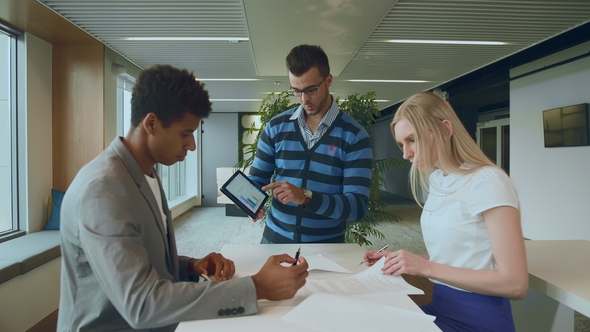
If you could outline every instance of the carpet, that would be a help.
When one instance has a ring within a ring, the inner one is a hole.
[[[214,252],[219,252],[224,244],[258,244],[261,240],[263,229],[260,223],[253,223],[249,217],[231,217],[225,216],[225,208],[221,207],[193,207],[175,219],[173,223],[176,235],[177,246],[179,255],[183,255],[191,257],[203,257],[209,253]]]

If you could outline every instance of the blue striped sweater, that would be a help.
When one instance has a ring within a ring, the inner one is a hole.
[[[297,107],[273,117],[264,129],[259,140],[256,155],[249,174],[250,178],[262,186],[270,183],[273,173],[275,182],[286,181],[298,187],[313,191],[313,197],[305,208],[291,202],[286,205],[273,198],[267,217],[267,222],[264,232],[264,237],[274,243],[319,243],[324,242],[343,243],[347,221],[360,221],[366,216],[372,175],[372,151],[370,139],[365,129],[346,113],[340,112],[330,128],[310,150],[306,146],[297,121],[289,119]]]

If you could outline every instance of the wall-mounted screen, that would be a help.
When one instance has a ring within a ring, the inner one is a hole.
[[[561,147],[584,146],[590,145],[589,130],[588,103],[569,106],[543,111],[544,143],[545,147]]]

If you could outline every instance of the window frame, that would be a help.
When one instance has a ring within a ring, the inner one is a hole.
[[[22,71],[22,66],[19,60],[20,53],[23,49],[22,42],[24,37],[24,33],[7,25],[0,23],[0,34],[6,35],[10,38],[9,69],[10,73],[9,82],[9,95],[10,131],[10,185],[11,183],[10,194],[11,222],[12,228],[8,230],[0,231],[0,243],[26,234],[25,230],[26,222],[21,222],[20,216],[23,215],[21,210],[24,204],[20,204],[26,197],[26,179],[22,178],[23,174],[19,166],[25,163],[26,159],[23,148],[20,143],[26,128],[20,128],[22,124],[21,118],[25,116],[19,113],[20,88],[25,87],[24,80],[19,80],[19,76]]]

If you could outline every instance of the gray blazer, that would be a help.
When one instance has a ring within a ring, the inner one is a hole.
[[[160,184],[163,208],[167,215],[168,235],[165,230],[156,200],[142,170],[120,138],[116,138],[107,149],[81,169],[65,194],[61,212],[61,244],[62,260],[60,304],[57,331],[64,331],[128,331],[133,330],[174,331],[179,321],[257,314],[258,310],[255,288],[251,277],[238,278],[223,282],[208,282],[200,283],[189,281],[186,271],[189,258],[177,255],[172,219]]]

